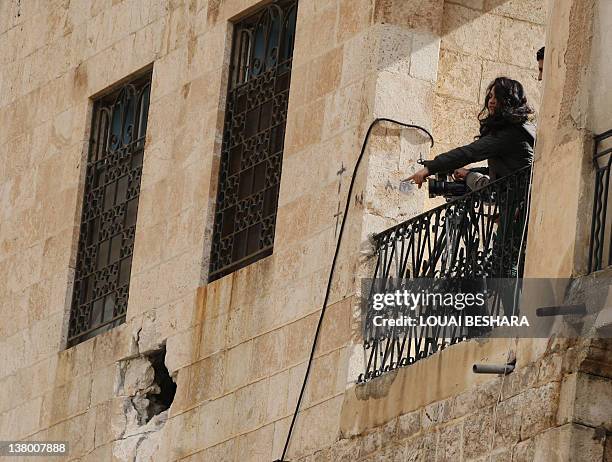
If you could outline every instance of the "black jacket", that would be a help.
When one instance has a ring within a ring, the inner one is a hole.
[[[430,174],[451,172],[468,164],[488,159],[489,173],[492,180],[505,176],[532,163],[533,157],[533,147],[535,135],[535,126],[529,122],[522,125],[512,125],[498,130],[494,133],[486,135],[465,146],[459,147],[437,156],[432,160],[424,162],[424,166],[428,168]]]

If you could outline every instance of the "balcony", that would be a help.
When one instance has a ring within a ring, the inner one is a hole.
[[[527,167],[449,202],[412,218],[375,236],[376,262],[365,311],[364,336],[365,370],[357,382],[365,382],[397,368],[409,365],[449,346],[481,333],[476,331],[468,334],[453,327],[421,328],[376,328],[370,320],[376,312],[370,309],[373,293],[387,290],[399,281],[421,278],[432,278],[438,280],[478,279],[521,277],[523,272],[529,191],[531,169]],[[500,302],[490,303],[491,316],[500,312]]]

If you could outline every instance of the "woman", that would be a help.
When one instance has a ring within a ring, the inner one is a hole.
[[[424,167],[408,178],[420,187],[429,175],[454,171],[455,179],[464,179],[472,190],[485,185],[489,182],[509,174],[531,164],[533,157],[533,148],[535,133],[535,126],[527,121],[534,111],[529,107],[522,84],[518,81],[503,77],[498,77],[488,86],[484,106],[478,117],[480,122],[480,134],[471,144],[457,148],[437,156],[432,160],[423,162]],[[484,160],[488,160],[490,177],[460,167]]]

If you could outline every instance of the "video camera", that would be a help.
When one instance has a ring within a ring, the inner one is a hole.
[[[443,196],[447,199],[451,199],[462,196],[471,191],[464,180],[455,180],[449,181],[448,179],[449,173],[438,173],[435,179],[431,178],[428,179],[428,185],[429,197],[432,198],[439,196]],[[469,169],[469,171],[484,174],[488,174],[488,167],[477,167]]]

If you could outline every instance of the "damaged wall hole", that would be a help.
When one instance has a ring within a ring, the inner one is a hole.
[[[139,427],[145,425],[156,416],[165,417],[160,415],[169,409],[174,399],[177,387],[165,365],[166,348],[164,344],[160,349],[142,355],[124,362],[121,369],[120,393],[127,398],[125,411],[127,415],[132,413],[132,422]]]
[[[165,365],[166,350],[165,345],[161,349],[151,354],[147,355],[147,359],[149,360],[154,371],[153,388],[145,395],[149,402],[144,415],[142,424],[146,423],[154,416],[160,414],[170,408],[175,396],[177,387],[170,375],[168,370]]]
[[[117,403],[117,412],[113,412],[112,421],[112,426],[116,430],[113,448],[113,460],[127,462],[157,460],[154,455],[160,443],[160,432],[167,422],[169,415],[169,409],[174,399],[177,387],[174,381],[165,365],[166,347],[162,345],[119,362],[119,372],[116,383]],[[120,405],[122,413],[118,411]]]

